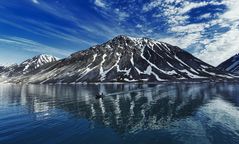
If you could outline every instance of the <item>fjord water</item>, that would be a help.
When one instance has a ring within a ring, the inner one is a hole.
[[[41,144],[62,143],[73,144],[77,143],[82,144],[93,144],[97,143],[102,144],[152,144],[157,143],[164,144],[239,144],[239,83],[163,83],[161,84],[99,84],[77,85],[14,85],[8,84],[0,85],[0,144],[9,144],[13,143],[20,144]],[[95,99],[96,93],[104,93],[104,99]]]

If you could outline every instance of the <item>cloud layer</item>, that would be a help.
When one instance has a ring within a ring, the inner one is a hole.
[[[155,17],[161,18],[166,17],[169,26],[167,32],[172,33],[172,37],[167,37],[160,40],[162,40],[184,48],[199,58],[215,66],[234,55],[239,53],[239,46],[237,46],[237,41],[239,41],[239,14],[237,11],[238,5],[239,7],[239,2],[235,0],[229,0],[219,1],[215,0],[209,1],[203,1],[195,2],[179,0],[170,0],[164,1],[156,0],[151,2],[144,5],[143,10],[147,12],[151,11],[156,9]],[[163,14],[159,9],[157,15],[157,10],[160,6],[167,9],[163,11]]]

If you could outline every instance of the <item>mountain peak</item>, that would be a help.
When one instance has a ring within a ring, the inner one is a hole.
[[[112,39],[116,39],[115,38],[117,39],[122,38],[129,38],[129,36],[125,35],[119,35],[114,38]]]
[[[109,49],[114,49],[121,48],[119,49],[126,48],[136,48],[141,49],[146,46],[151,47],[153,47],[155,45],[168,45],[165,43],[163,43],[159,41],[151,39],[151,38],[146,37],[142,37],[140,38],[134,37],[123,35],[119,35],[117,36],[105,43],[101,45],[98,45],[98,47],[103,47]]]
[[[147,45],[162,44],[167,44],[158,40],[153,39],[148,37],[133,37],[124,35],[120,35],[118,36],[117,36],[110,41],[116,42],[127,43],[133,43],[137,45],[144,45],[149,44]]]
[[[38,55],[33,57],[32,59],[38,59],[36,58],[44,59],[49,58],[47,59],[52,59],[57,60],[58,58],[54,56],[46,54],[40,54]]]
[[[133,38],[126,35],[119,35],[115,37],[111,40],[109,41],[122,41],[120,42],[125,41],[131,41],[132,39]]]
[[[47,54],[42,54],[35,56],[32,58],[28,59],[20,64],[19,66],[22,67],[24,72],[26,72],[30,70],[35,69],[48,63],[50,63],[56,61],[57,61],[58,58],[55,57]]]
[[[152,39],[147,37],[135,37],[124,35],[119,35],[114,38],[112,39],[115,40],[126,40],[139,41],[147,40],[156,41]]]

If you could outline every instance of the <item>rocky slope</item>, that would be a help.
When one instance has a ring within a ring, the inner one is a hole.
[[[226,71],[237,74],[239,74],[239,54],[237,54],[235,55],[222,63],[217,67],[218,69]]]
[[[56,57],[44,54],[42,54],[37,56],[36,56],[30,59],[25,60],[25,61],[18,65],[16,64],[12,65],[8,67],[1,67],[0,70],[0,74],[2,77],[9,78],[20,76],[22,76],[28,74],[45,65],[53,62],[57,61],[57,59]]]

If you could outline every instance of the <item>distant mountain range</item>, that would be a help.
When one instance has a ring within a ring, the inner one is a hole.
[[[1,66],[0,68],[0,72],[1,76],[8,79],[9,78],[20,76],[22,76],[26,74],[32,73],[33,72],[39,68],[46,65],[46,64],[51,63],[55,61],[57,61],[58,57],[57,59],[56,57],[44,54],[43,54],[36,56],[30,59],[25,60],[25,61],[18,65],[16,64],[14,64],[8,67]]]
[[[232,73],[239,74],[239,54],[237,54],[233,56],[219,65],[217,68],[221,70],[227,71]]]
[[[70,83],[93,82],[151,82],[175,80],[200,79],[230,79],[235,77],[233,75],[210,65],[204,62],[176,46],[146,38],[134,38],[120,35],[109,41],[100,45],[97,45],[85,50],[74,53],[69,57],[64,59],[58,60],[55,57],[47,55],[41,55],[25,61],[19,65],[15,65],[8,67],[0,67],[1,82],[10,82],[17,83],[21,82],[26,83]]]

